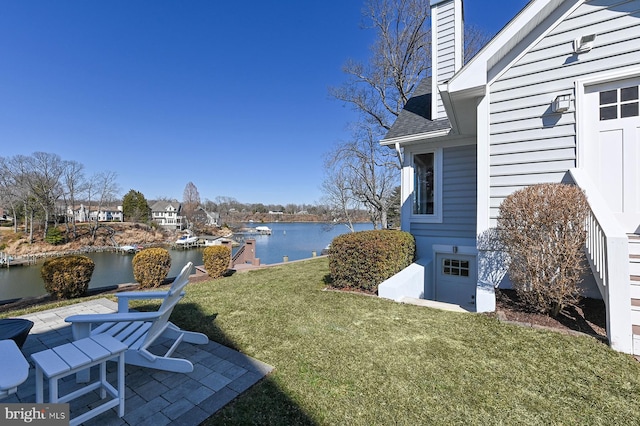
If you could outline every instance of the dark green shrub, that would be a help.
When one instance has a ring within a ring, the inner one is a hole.
[[[333,239],[329,256],[330,271],[333,285],[340,288],[349,288],[363,290],[369,292],[376,292],[379,284],[408,266],[414,261],[415,251],[415,239],[410,233],[396,230],[374,230],[343,234]]]
[[[231,259],[231,247],[220,245],[210,246],[205,248],[203,252],[203,260],[204,266],[208,274],[212,278],[218,278],[224,275],[224,273],[228,270]]]
[[[147,288],[158,287],[168,275],[171,265],[171,259],[169,251],[163,248],[148,248],[137,253],[132,260],[134,278],[139,283],[142,288]]]
[[[57,245],[63,243],[65,238],[64,237],[63,233],[56,227],[52,227],[48,229],[47,234],[45,240],[48,243],[53,245]]]
[[[571,305],[578,301],[580,294],[579,284],[586,265],[583,249],[586,237],[585,222],[589,209],[586,197],[580,188],[572,185],[560,184],[539,184],[514,192],[503,201],[500,207],[498,221],[499,236],[510,258],[509,275],[516,293],[529,307],[537,311],[557,316],[563,307]]]
[[[41,275],[43,279],[45,288],[52,296],[58,299],[67,299],[81,297],[86,295],[91,277],[95,267],[93,260],[85,256],[73,255],[46,260],[41,269]]]

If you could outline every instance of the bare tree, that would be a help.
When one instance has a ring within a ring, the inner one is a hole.
[[[24,190],[23,197],[25,199],[25,206],[34,204],[26,202],[27,200],[35,202],[43,214],[43,239],[47,236],[49,221],[55,210],[55,203],[61,195],[60,178],[63,172],[63,164],[61,158],[56,154],[37,152],[29,156],[24,156],[20,155],[13,157],[11,162],[14,175],[19,185]],[[35,211],[30,207],[30,213],[24,217],[30,217],[33,222]],[[33,230],[33,223],[31,223],[31,230]]]
[[[84,166],[76,161],[66,161],[61,179],[62,190],[62,198],[64,202],[64,213],[66,218],[65,223],[67,235],[74,239],[77,235],[75,208],[76,201],[78,196],[87,190],[87,184],[84,173]]]
[[[21,189],[8,161],[4,157],[0,157],[0,202],[1,204],[10,208],[13,221],[14,232],[18,233],[18,214],[20,207],[22,204]]]
[[[189,182],[185,187],[183,194],[182,216],[186,218],[189,223],[193,222],[193,217],[196,210],[201,203],[200,196],[196,186],[193,182]]]
[[[117,174],[114,172],[102,172],[94,175],[87,183],[87,195],[88,209],[91,215],[92,210],[96,213],[95,219],[90,217],[89,224],[89,228],[91,237],[95,242],[97,229],[100,227],[99,214],[107,204],[111,203],[116,199],[119,188],[116,182]]]
[[[368,0],[363,10],[364,28],[375,30],[376,38],[371,48],[370,61],[366,64],[349,59],[342,69],[350,77],[343,86],[330,88],[330,94],[337,99],[352,105],[370,126],[389,130],[419,82],[431,74],[431,49],[430,4],[428,0]],[[489,39],[485,32],[474,26],[465,26],[465,58],[472,58]]]
[[[353,192],[350,183],[350,179],[347,178],[348,172],[341,162],[336,162],[329,158],[327,167],[329,172],[323,182],[322,187],[324,194],[323,201],[327,204],[334,215],[334,219],[341,221],[346,225],[351,232],[355,232],[353,212],[359,208],[361,204]]]
[[[348,60],[342,70],[350,77],[342,87],[330,89],[330,94],[337,99],[352,105],[362,116],[365,122],[374,127],[389,129],[410,96],[417,83],[429,73],[431,60],[429,21],[429,2],[424,0],[368,0],[363,10],[364,27],[375,31],[376,38],[371,48],[370,62],[366,64],[353,60]]]
[[[393,190],[398,184],[398,177],[395,166],[395,161],[392,151],[380,146],[378,139],[368,126],[364,125],[354,132],[353,140],[337,147],[328,158],[327,166],[335,175],[326,182],[332,182],[340,187],[336,189],[337,193],[349,194],[349,198],[353,198],[366,207],[369,212],[371,221],[376,229],[379,225],[382,229],[387,229],[387,216],[392,198]]]

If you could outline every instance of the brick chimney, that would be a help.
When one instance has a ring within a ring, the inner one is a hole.
[[[439,85],[449,80],[463,65],[463,7],[462,0],[431,0],[432,62],[432,120],[441,119],[447,117],[438,89]]]

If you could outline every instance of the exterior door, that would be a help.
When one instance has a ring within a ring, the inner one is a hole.
[[[640,134],[639,95],[640,78],[634,78],[586,87],[587,129],[587,144],[585,153],[586,167],[593,180],[599,188],[602,195],[626,231],[630,233],[640,230]]]
[[[437,301],[455,304],[469,310],[475,310],[475,298],[477,282],[476,263],[476,256],[438,253],[436,255],[436,265],[435,298]]]

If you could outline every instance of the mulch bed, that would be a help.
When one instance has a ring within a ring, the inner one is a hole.
[[[576,306],[564,308],[556,318],[532,311],[525,306],[519,299],[515,291],[510,290],[496,289],[496,311],[493,315],[504,321],[512,322],[532,327],[556,330],[569,333],[579,333],[589,335],[607,343],[606,324],[606,309],[603,300],[588,298],[582,298]]]

